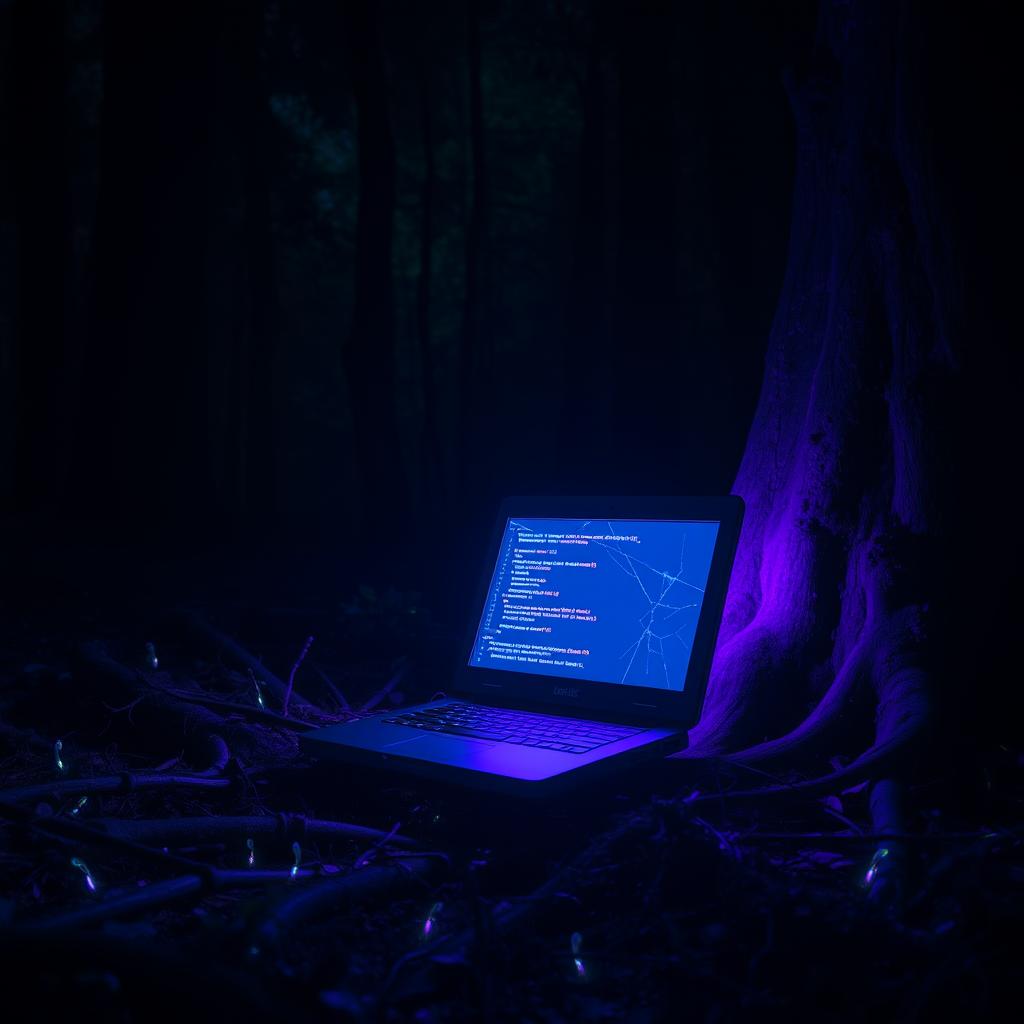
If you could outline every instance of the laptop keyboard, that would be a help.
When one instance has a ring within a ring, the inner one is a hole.
[[[605,745],[641,733],[643,729],[593,721],[570,719],[465,703],[456,703],[434,708],[415,710],[383,719],[384,722],[437,732],[581,754]]]

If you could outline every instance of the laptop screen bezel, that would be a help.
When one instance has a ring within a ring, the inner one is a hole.
[[[690,728],[700,717],[744,511],[742,498],[731,495],[719,497],[511,497],[502,501],[487,551],[487,557],[454,688],[468,695],[485,697],[499,703],[542,703],[586,711],[608,711],[638,721],[668,722],[680,728]],[[684,685],[681,691],[470,666],[469,662],[477,639],[480,617],[488,598],[498,554],[509,518],[686,521],[718,522],[718,532]]]

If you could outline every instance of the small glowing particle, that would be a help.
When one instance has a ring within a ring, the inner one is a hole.
[[[872,858],[863,879],[862,884],[863,888],[869,888],[877,878],[880,862],[889,855],[889,850],[885,847],[880,847],[875,853]]]
[[[301,862],[301,848],[299,842],[293,842],[292,846],[292,850],[294,858],[294,863],[290,873],[292,878],[296,878]]]
[[[585,979],[586,975],[586,969],[584,964],[579,955],[582,944],[582,935],[578,932],[573,932],[570,941],[573,959],[578,979]]]
[[[159,661],[156,653],[154,644],[150,642],[145,643],[145,663],[148,668],[155,671],[159,666]]]
[[[54,745],[54,754],[56,766],[58,772],[64,772],[65,766],[61,757],[62,746],[62,741],[58,739]]]
[[[251,837],[246,839],[246,844],[249,851],[247,861],[249,867],[253,867],[254,863],[254,841]]]
[[[443,907],[443,902],[435,902],[430,909],[423,925],[422,936],[425,939],[429,938],[434,928],[436,917]]]
[[[93,892],[97,892],[97,885],[88,867],[82,859],[75,857],[70,860],[72,865],[84,874],[87,887]]]
[[[87,803],[88,801],[88,796],[82,796],[78,801],[75,807],[70,812],[72,816],[77,816]]]
[[[248,673],[252,682],[256,693],[256,697],[258,705],[261,709],[265,710],[265,705],[259,680],[255,676],[253,670],[249,668]]]

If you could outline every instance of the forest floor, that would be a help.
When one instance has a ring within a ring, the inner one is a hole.
[[[299,752],[296,736],[309,726],[431,698],[460,639],[411,593],[357,586],[336,601],[286,608],[257,598],[162,604],[148,592],[128,600],[58,582],[51,574],[10,586],[0,630],[0,926],[6,993],[48,1017],[59,1012],[129,1021],[168,1017],[315,1020],[658,1021],[672,1019],[931,1019],[957,1014],[1000,1019],[1016,992],[1024,898],[1024,755],[1008,748],[964,751],[917,772],[910,834],[898,839],[871,836],[865,785],[830,797],[733,805],[690,798],[766,781],[724,764],[668,767],[662,763],[558,800],[526,803],[338,765],[318,766]],[[248,652],[284,681],[310,636],[287,720],[278,694],[239,658]]]

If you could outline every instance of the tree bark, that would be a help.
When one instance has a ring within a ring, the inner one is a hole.
[[[958,452],[944,421],[944,405],[957,380],[961,293],[955,263],[936,231],[950,213],[934,184],[928,129],[937,116],[916,84],[924,80],[919,34],[927,35],[928,15],[906,3],[826,3],[821,8],[817,46],[808,72],[787,82],[798,132],[798,162],[787,273],[770,337],[761,398],[734,488],[748,507],[703,719],[692,735],[691,757],[757,744],[734,755],[745,762],[812,757],[867,749],[836,780],[875,774],[900,759],[928,721],[934,687],[931,668],[940,639],[929,632],[929,623],[946,613],[952,586],[932,570],[932,557],[948,525],[950,464]]]

